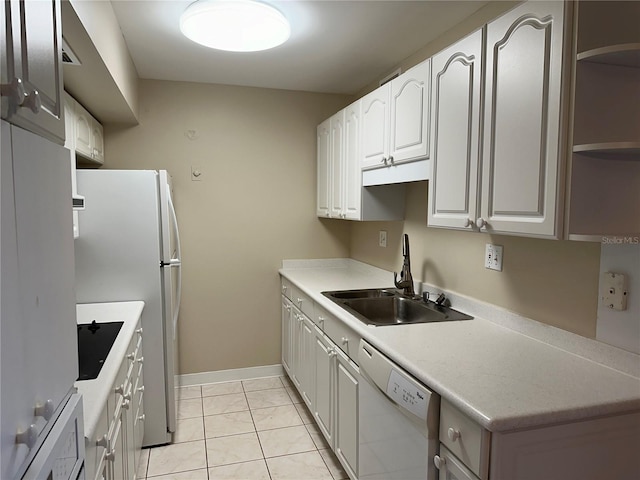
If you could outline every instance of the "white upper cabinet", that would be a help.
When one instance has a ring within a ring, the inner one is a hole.
[[[330,216],[334,218],[345,218],[345,209],[344,154],[344,141],[345,111],[343,109],[330,118],[330,193]]]
[[[361,167],[365,169],[388,166],[404,162],[428,158],[430,82],[430,60],[426,60],[362,98],[362,136]]]
[[[0,65],[0,73],[2,88],[2,117],[10,122],[60,144],[64,144],[65,134],[62,94],[63,89],[61,52],[62,42],[62,32],[60,2],[56,0],[44,0],[40,1],[4,1],[1,10],[3,14],[1,31],[3,39],[2,58]]]
[[[391,82],[390,136],[389,157],[389,163],[398,163],[427,157],[429,150],[429,132],[430,70],[431,61],[425,61],[412,68]]]
[[[482,30],[473,34],[433,57],[433,75],[432,181],[430,185],[429,225],[443,227],[551,238],[559,238],[562,234],[561,228],[563,201],[562,172],[566,147],[566,119],[568,103],[563,75],[566,49],[572,43],[565,38],[565,2],[528,2],[520,5],[486,26],[486,42],[483,47]],[[482,57],[484,53],[486,70],[482,73]],[[484,92],[481,87],[483,77],[485,81]],[[479,101],[484,93],[484,104]]]
[[[361,168],[367,168],[378,167],[387,163],[389,152],[390,96],[390,91],[391,85],[388,83],[368,94],[361,99],[362,126],[361,133]]]
[[[330,156],[331,152],[330,147],[330,119],[327,119],[317,127],[317,216],[322,217],[330,217],[330,175],[331,169]]]
[[[429,197],[428,222],[430,226],[472,229],[475,224],[477,209],[478,181],[478,170],[480,162],[480,121],[483,41],[483,32],[480,30],[432,57],[432,84],[433,92],[431,134],[431,150],[432,172],[429,184]]]
[[[317,216],[360,221],[367,220],[402,220],[404,213],[404,185],[385,185],[364,188],[360,163],[361,140],[361,101],[356,101],[319,125],[317,129],[317,165],[318,170],[317,187]]]
[[[346,219],[355,220],[361,220],[362,190],[362,181],[360,163],[360,137],[359,133],[361,125],[361,102],[357,101],[349,106],[344,111],[344,155],[343,174],[345,190],[344,197],[344,211]]]
[[[565,98],[562,83],[564,47],[571,43],[569,38],[564,44],[564,16],[565,2],[526,2],[487,25],[487,30],[482,179],[480,214],[476,222],[481,231],[509,233],[558,238],[562,194],[560,170],[565,152],[564,123],[563,119]]]

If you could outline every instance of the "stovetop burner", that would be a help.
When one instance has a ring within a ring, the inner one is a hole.
[[[77,329],[78,334],[79,376],[78,380],[89,380],[97,378],[115,340],[124,322],[112,322],[98,323],[94,320],[91,324],[78,324]]]

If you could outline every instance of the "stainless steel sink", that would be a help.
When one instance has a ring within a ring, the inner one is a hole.
[[[468,320],[474,318],[447,307],[404,296],[393,289],[369,289],[367,290],[357,290],[321,292],[327,297],[368,325],[381,326],[422,323],[462,320]]]

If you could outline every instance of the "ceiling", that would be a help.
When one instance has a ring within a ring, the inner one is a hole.
[[[112,0],[113,7],[140,78],[222,84],[332,93],[354,94],[389,73],[401,61],[485,5],[485,1],[377,1],[305,0],[271,1],[292,23],[291,39],[273,50],[253,53],[231,53],[207,49],[183,37],[179,30],[179,16],[193,0]]]

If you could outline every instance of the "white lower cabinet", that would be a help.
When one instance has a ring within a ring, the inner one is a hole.
[[[319,428],[345,470],[352,480],[357,480],[358,450],[358,400],[359,370],[357,365],[349,358],[348,354],[351,348],[357,348],[360,338],[352,331],[299,291],[296,287],[291,287],[283,278],[282,291],[282,360],[285,370],[311,412]]]
[[[142,371],[144,360],[142,356],[142,330],[139,321],[125,357],[122,361],[120,369],[104,405],[95,432],[91,438],[85,438],[85,448],[86,452],[85,471],[87,480],[118,480],[127,479],[136,480],[137,470],[144,432],[144,404],[143,399],[144,389]]]
[[[469,469],[448,450],[442,444],[440,447],[440,453],[435,458],[435,462],[439,471],[438,480],[478,480],[478,477],[473,474]]]

